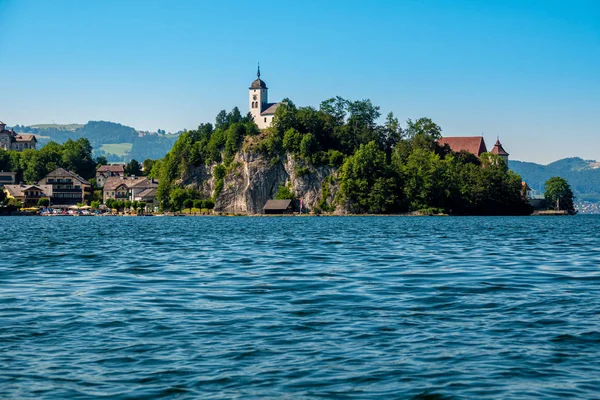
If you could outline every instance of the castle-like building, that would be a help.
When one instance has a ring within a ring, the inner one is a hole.
[[[7,150],[12,150],[21,151],[27,149],[35,149],[36,147],[37,140],[34,135],[28,134],[18,134],[13,130],[6,130],[6,124],[0,121],[0,149]]]
[[[268,103],[268,89],[266,83],[260,79],[260,65],[257,72],[257,79],[252,82],[249,91],[249,110],[255,122],[259,129],[264,129],[271,126],[275,112],[282,103]]]

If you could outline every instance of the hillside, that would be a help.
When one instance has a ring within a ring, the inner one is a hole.
[[[36,134],[39,149],[52,140],[61,144],[70,139],[87,138],[94,149],[94,156],[106,156],[109,162],[127,162],[132,159],[142,161],[146,159],[155,159],[162,158],[170,149],[177,138],[178,134],[172,134],[138,131],[133,128],[116,123],[103,121],[91,121],[84,125],[74,124],[42,124],[27,126],[15,125],[14,130],[20,133]]]
[[[546,165],[542,165],[530,162],[514,161],[509,161],[509,167],[523,178],[531,188],[543,194],[544,189],[544,183],[550,178],[554,176],[560,176],[567,180],[571,186],[576,196],[578,201],[584,201],[596,203],[600,202],[600,170],[599,165],[596,161],[584,160],[580,158],[566,158]]]
[[[383,125],[377,124],[379,109],[368,100],[350,101],[338,97],[324,101],[319,108],[297,107],[288,98],[277,110],[271,127],[260,131],[249,116],[243,117],[237,108],[228,113],[223,111],[217,116],[215,125],[202,123],[197,130],[183,132],[167,155],[152,166],[150,176],[158,178],[157,200],[162,209],[179,210],[197,200],[211,200],[216,212],[252,214],[261,213],[266,201],[273,199],[295,199],[296,211],[302,199],[303,211],[319,212],[384,214],[414,212],[427,214],[444,213],[459,215],[522,215],[531,213],[531,208],[522,194],[521,178],[508,169],[497,156],[488,153],[480,159],[468,153],[454,153],[448,146],[442,147],[436,142],[441,136],[441,128],[430,119],[408,120],[404,129],[391,112]]]

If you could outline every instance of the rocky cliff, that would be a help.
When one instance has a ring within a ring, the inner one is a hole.
[[[298,198],[302,198],[304,206],[310,210],[317,208],[319,203],[330,205],[334,204],[334,200],[338,187],[330,177],[336,177],[337,170],[329,166],[314,166],[289,154],[275,159],[270,159],[263,155],[251,152],[238,152],[229,166],[223,181],[222,189],[216,199],[214,211],[224,213],[261,214],[264,206],[267,201],[274,198],[280,185],[289,185]],[[179,182],[185,186],[197,189],[206,197],[212,197],[218,185],[214,175],[215,165],[198,167],[185,172]]]

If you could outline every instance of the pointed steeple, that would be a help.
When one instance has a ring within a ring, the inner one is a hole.
[[[260,79],[261,74],[260,71],[260,64],[258,64],[257,73],[257,79],[253,81],[250,87],[250,89],[267,89],[266,83]]]
[[[495,154],[501,156],[508,157],[509,155],[504,149],[502,146],[502,145],[499,140],[499,137],[497,137],[497,140],[495,144],[493,149],[491,151],[492,154]]]

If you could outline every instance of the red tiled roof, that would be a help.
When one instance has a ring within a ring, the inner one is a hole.
[[[97,170],[97,172],[109,172],[107,171],[114,172],[124,172],[124,165],[122,164],[118,164],[116,165],[104,165],[100,166]]]
[[[495,144],[493,149],[490,151],[493,155],[494,154],[501,156],[508,156],[509,154],[503,149],[502,145],[499,141],[499,139],[498,139]]]
[[[482,136],[474,136],[472,137],[445,137],[438,140],[438,143],[442,146],[448,144],[452,151],[456,152],[465,151],[469,152],[478,156],[487,151],[486,145],[484,140]]]

